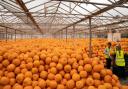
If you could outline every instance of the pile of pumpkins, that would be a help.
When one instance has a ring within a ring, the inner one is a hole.
[[[70,39],[67,43],[65,40],[51,39],[27,39],[25,40],[17,40],[16,42],[12,41],[10,41],[6,43],[1,43],[0,50],[0,89],[128,89],[128,87],[126,86],[122,86],[117,76],[113,74],[111,70],[104,68],[104,64],[97,55],[93,56],[93,58],[89,58],[88,55],[88,46],[84,46],[83,44],[87,44],[86,43],[87,40],[80,39],[82,40],[77,40],[77,44],[73,43],[73,38],[72,40]],[[96,40],[98,39],[94,39],[94,41]]]

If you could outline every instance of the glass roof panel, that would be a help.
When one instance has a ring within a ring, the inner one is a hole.
[[[34,0],[31,2],[26,4],[27,8],[29,9],[36,6],[40,5],[42,2],[42,4],[51,0]],[[22,0],[25,2],[27,0]]]

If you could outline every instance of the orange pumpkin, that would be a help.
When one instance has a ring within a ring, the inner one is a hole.
[[[104,77],[104,81],[107,83],[111,83],[112,81],[112,77],[109,75],[107,75]]]
[[[1,85],[7,85],[9,82],[9,78],[5,77],[1,77],[0,82]]]
[[[51,81],[50,82],[49,87],[53,89],[56,89],[57,87],[57,82],[53,80]]]
[[[90,86],[92,86],[94,84],[94,80],[90,77],[89,76],[86,80],[86,84]]]
[[[87,72],[91,72],[92,71],[92,67],[91,64],[87,64],[84,66],[84,70]]]
[[[64,71],[68,73],[69,72],[71,71],[71,66],[69,65],[65,65],[64,67]]]
[[[58,84],[57,87],[57,89],[65,89],[65,86],[61,84]]]
[[[56,67],[58,71],[59,70],[62,70],[63,69],[63,65],[59,63],[58,63]]]
[[[61,74],[56,74],[55,77],[56,82],[60,82],[62,79],[62,78]]]
[[[84,87],[84,85],[83,81],[79,80],[81,81],[77,81],[76,84],[76,88],[80,89]]]
[[[96,72],[93,73],[93,78],[96,79],[98,79],[99,81],[100,77],[100,74]]]
[[[74,80],[69,80],[68,82],[67,80],[66,87],[69,89],[73,89],[75,87],[75,83]]]
[[[38,81],[38,86],[42,89],[44,89],[46,87],[46,83],[45,80],[41,79]]]
[[[74,75],[73,73],[72,79],[75,81],[79,81],[80,79],[80,75],[76,73]]]
[[[31,78],[27,77],[28,78],[25,78],[23,82],[23,86],[28,86],[32,84],[32,82]]]
[[[11,85],[7,85],[2,88],[4,89],[11,89]]]
[[[40,78],[46,79],[48,75],[49,74],[45,71],[42,71],[40,74]]]

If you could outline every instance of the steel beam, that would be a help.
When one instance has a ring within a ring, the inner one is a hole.
[[[28,9],[29,8],[27,8],[22,0],[16,0],[16,1],[19,5],[24,11],[24,12],[28,12],[29,13],[25,13],[30,19],[37,28],[39,32],[43,34],[42,30],[41,29],[38,25],[35,20],[31,14],[31,12],[30,14]]]
[[[78,3],[91,4],[96,5],[100,5],[107,6],[111,6],[111,4],[102,3],[92,2],[88,1],[84,1],[72,0],[51,0],[53,1],[57,1],[70,2],[75,3],[73,2]],[[117,7],[128,8],[128,6],[117,5],[113,5]],[[124,0],[126,1],[128,0]]]
[[[102,13],[112,9],[116,7],[116,5],[120,5],[125,3],[128,2],[128,0],[121,0],[117,1],[116,3],[114,3],[110,6],[108,6],[104,8],[99,10],[100,11],[95,12],[88,16],[84,18],[83,18],[80,20],[69,25],[57,31],[58,32],[72,26],[75,24],[77,24],[88,19],[98,15]]]

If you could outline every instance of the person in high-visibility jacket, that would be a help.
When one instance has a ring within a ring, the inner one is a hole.
[[[125,78],[125,63],[124,52],[121,48],[121,45],[119,43],[116,47],[115,54],[115,67],[116,69],[115,74],[121,78]]]
[[[106,60],[106,66],[109,70],[111,67],[111,59],[110,55],[111,47],[111,43],[109,42],[108,41],[107,46],[105,49],[105,52],[104,52]]]

